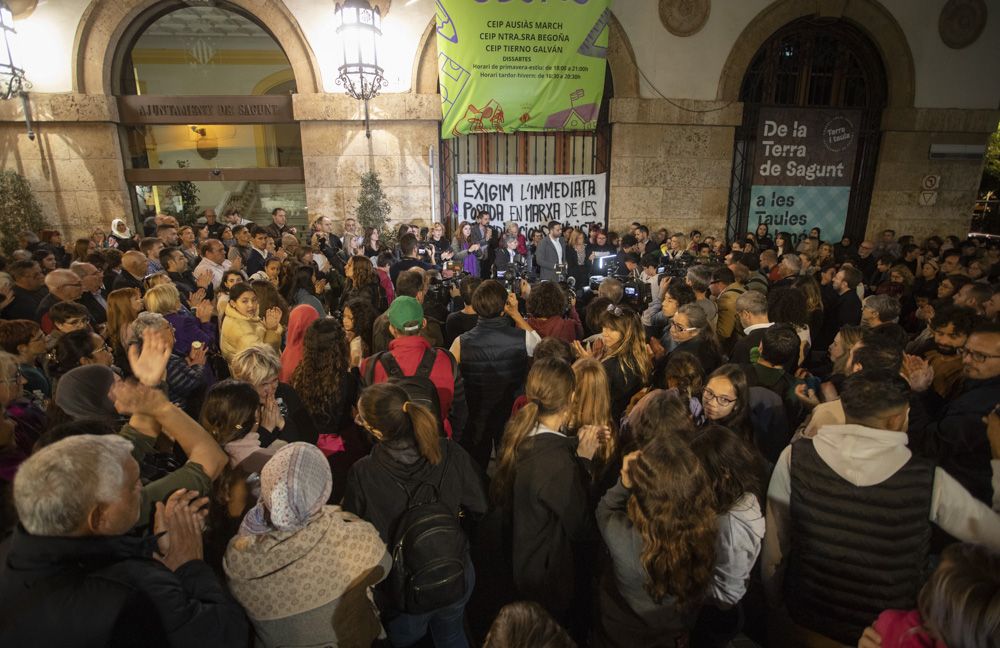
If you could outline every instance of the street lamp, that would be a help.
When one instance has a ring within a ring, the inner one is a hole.
[[[384,76],[383,68],[378,65],[378,49],[381,38],[381,13],[378,7],[373,9],[368,0],[346,0],[335,7],[335,32],[342,45],[342,56],[338,71],[337,84],[343,86],[347,94],[355,99],[364,101],[366,137],[371,137],[368,102],[378,94],[388,83]]]
[[[32,86],[25,77],[24,69],[16,62],[16,41],[17,33],[15,29],[13,16],[6,2],[0,1],[0,99],[7,100],[17,96],[21,99],[29,139],[34,140],[35,136],[32,128],[26,90]]]

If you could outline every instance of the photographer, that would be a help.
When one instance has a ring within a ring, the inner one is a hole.
[[[424,270],[433,270],[434,266],[420,259],[420,245],[415,235],[411,233],[407,233],[399,238],[399,249],[401,257],[399,261],[393,264],[390,269],[390,278],[395,285],[400,273],[415,268],[420,268]]]

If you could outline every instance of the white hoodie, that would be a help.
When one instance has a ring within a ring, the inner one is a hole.
[[[821,426],[813,439],[814,447],[818,455],[835,473],[855,486],[866,487],[883,483],[907,463],[913,453],[906,447],[907,433],[874,429],[854,424]],[[984,545],[1000,552],[1000,516],[968,493],[957,481],[940,468],[935,468],[929,520],[960,540]],[[780,456],[769,484],[765,535],[762,553],[762,577],[769,602],[774,606],[780,606],[785,563],[784,559],[790,549],[790,478],[791,446],[787,446]]]

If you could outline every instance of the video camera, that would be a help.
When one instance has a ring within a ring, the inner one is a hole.
[[[508,291],[514,293],[519,299],[521,295],[520,288],[521,280],[529,278],[529,274],[527,268],[527,263],[515,262],[508,265],[507,270],[495,270],[495,279],[503,284]]]

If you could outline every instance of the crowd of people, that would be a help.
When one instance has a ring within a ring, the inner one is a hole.
[[[0,270],[0,646],[296,646],[725,647],[737,639],[763,646],[815,646],[996,648],[1000,639],[1000,241],[976,237],[915,239],[886,229],[875,242],[756,230],[735,241],[634,223],[619,235],[598,224],[582,228],[552,222],[534,231],[492,221],[488,212],[452,228],[403,224],[388,233],[321,216],[301,233],[278,208],[265,226],[207,208],[192,226],[163,213],[143,220],[141,235],[120,219],[89,237],[65,242],[58,231],[24,232]]]

